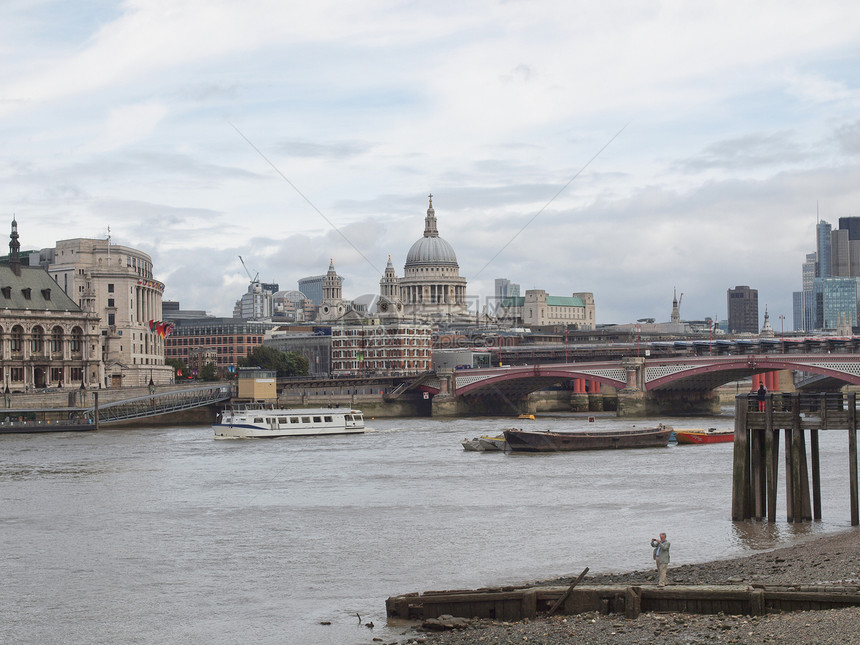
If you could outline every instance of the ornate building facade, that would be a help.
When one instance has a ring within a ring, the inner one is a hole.
[[[92,386],[97,387],[100,382],[101,368],[99,318],[92,308],[92,295],[88,290],[81,294],[82,307],[65,294],[42,267],[22,265],[16,223],[13,219],[8,262],[0,264],[0,374],[4,391],[26,391],[43,388]]]
[[[164,364],[164,339],[150,329],[149,321],[162,319],[161,302],[165,284],[153,278],[153,266],[151,257],[133,248],[112,244],[110,240],[78,238],[58,241],[54,249],[42,249],[39,260],[66,295],[85,309],[90,306],[99,318],[100,349],[104,372],[101,382],[104,387],[141,386],[151,382],[167,384],[172,376],[172,368]]]

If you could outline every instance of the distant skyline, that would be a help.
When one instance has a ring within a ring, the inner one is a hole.
[[[348,299],[375,292],[389,255],[400,276],[409,246],[422,235],[428,193],[433,193],[440,235],[453,245],[471,296],[492,297],[496,277],[559,295],[594,292],[598,324],[670,319],[673,290],[683,294],[682,319],[726,318],[726,290],[742,284],[758,290],[760,315],[792,317],[792,292],[801,289],[801,264],[815,248],[816,212],[829,223],[860,212],[860,5],[850,2],[467,2],[407,3],[368,0],[360,3],[196,0],[10,0],[0,5],[0,208],[8,221],[17,216],[23,250],[53,246],[60,238],[107,237],[152,255],[156,278],[166,283],[165,299],[227,317],[249,282],[238,255],[260,279],[293,290],[301,277],[324,274],[332,257]]]

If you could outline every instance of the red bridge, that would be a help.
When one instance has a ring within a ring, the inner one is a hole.
[[[860,385],[860,354],[763,354],[751,355],[668,358],[623,358],[617,361],[571,363],[461,370],[454,371],[451,375],[440,374],[438,383],[426,383],[431,388],[464,399],[473,401],[484,398],[510,400],[523,399],[530,393],[557,385],[573,385],[573,392],[599,392],[601,386],[609,386],[619,391],[619,395],[650,401],[649,410],[656,412],[668,406],[676,408],[679,400],[691,404],[685,411],[713,407],[714,390],[722,385],[760,374],[783,370],[792,370],[820,376],[824,380],[815,385],[818,390],[833,389],[847,383]],[[821,385],[823,381],[830,381],[830,388]]]

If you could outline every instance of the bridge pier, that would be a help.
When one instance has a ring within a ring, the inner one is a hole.
[[[719,395],[715,390],[703,391],[657,391],[645,392],[626,388],[618,392],[617,417],[638,417],[686,414],[707,415],[719,415],[721,410]]]

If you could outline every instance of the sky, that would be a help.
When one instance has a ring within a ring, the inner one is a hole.
[[[792,326],[792,292],[801,289],[801,263],[815,248],[815,222],[860,214],[860,3],[849,1],[469,1],[128,0],[5,0],[0,6],[0,214],[17,219],[22,249],[39,249],[75,237],[105,238],[149,253],[166,299],[226,317],[249,284],[248,272],[292,290],[301,277],[325,273],[332,258],[347,299],[376,292],[389,255],[400,276],[410,246],[421,237],[430,192],[441,236],[453,246],[470,296],[483,304],[499,277],[558,296],[594,292],[598,323],[624,323],[647,317],[669,321],[673,292],[683,293],[682,319],[726,318],[726,289],[743,284],[758,289],[761,316],[766,304],[775,330]]]

